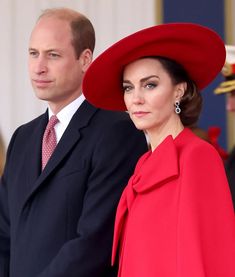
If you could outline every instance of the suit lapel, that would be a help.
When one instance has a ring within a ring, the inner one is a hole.
[[[45,168],[41,173],[33,184],[29,192],[26,197],[24,203],[24,207],[27,203],[27,202],[32,195],[36,193],[38,189],[45,181],[57,168],[63,160],[69,153],[75,144],[79,141],[80,137],[80,130],[88,125],[90,120],[97,110],[96,108],[92,106],[86,101],[84,101],[72,118],[69,124],[62,137],[48,163]],[[39,168],[38,163],[33,162],[33,166],[36,168],[32,168],[32,172],[34,172],[29,180],[33,180],[35,175],[37,174]],[[41,146],[39,146],[40,152],[41,157]],[[38,149],[36,151],[37,153],[33,153],[38,155]]]
[[[46,111],[40,118],[37,124],[37,126],[34,130],[28,146],[28,151],[25,158],[25,169],[23,169],[27,172],[28,176],[28,185],[30,189],[32,188],[32,184],[38,179],[38,177],[41,173],[41,146],[43,134],[47,124],[48,120],[48,112]]]

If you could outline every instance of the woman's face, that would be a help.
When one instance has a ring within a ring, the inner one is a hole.
[[[169,74],[168,73],[157,59],[151,58],[144,58],[135,61],[127,65],[124,70],[123,77],[123,82],[124,100],[128,111],[133,122],[138,129],[147,131],[147,133],[158,131],[167,126],[167,128],[174,127],[176,120],[179,120],[179,116],[174,111],[175,107],[174,106],[175,101],[180,99],[183,95],[184,91],[181,84],[174,85]]]

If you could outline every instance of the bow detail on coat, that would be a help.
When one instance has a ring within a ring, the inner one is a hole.
[[[122,250],[122,243],[124,239],[123,234],[129,213],[138,194],[152,193],[150,192],[154,190],[170,181],[170,180],[178,177],[179,173],[179,168],[177,150],[172,136],[168,136],[153,152],[150,151],[143,155],[138,162],[134,173],[123,192],[118,205],[116,216],[114,235],[112,257],[112,264],[114,264],[117,250],[119,242]]]

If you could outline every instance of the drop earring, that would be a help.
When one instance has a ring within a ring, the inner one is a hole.
[[[175,112],[176,114],[180,114],[181,110],[179,106],[180,104],[181,103],[177,100],[176,99],[174,106],[175,104]]]

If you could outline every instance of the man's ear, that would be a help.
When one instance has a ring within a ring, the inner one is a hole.
[[[81,61],[82,69],[83,73],[85,73],[92,61],[93,57],[92,51],[89,49],[84,49],[79,58],[80,63]]]

